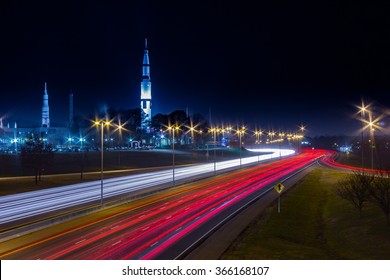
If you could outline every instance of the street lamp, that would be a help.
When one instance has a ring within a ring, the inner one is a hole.
[[[119,135],[119,142],[118,140],[119,145],[118,160],[118,165],[120,168],[121,162],[121,157],[122,141],[122,130],[127,130],[123,127],[125,126],[121,124],[121,123],[119,119],[119,124],[115,124],[113,125],[117,128],[115,128],[114,132],[117,131],[118,131]]]
[[[214,152],[213,150],[214,158],[214,175],[216,175],[216,135],[217,129],[215,128],[213,128],[210,130],[213,134],[213,139],[214,149],[213,148]]]
[[[370,137],[371,155],[371,169],[374,169],[374,163],[373,165],[374,160],[373,157],[374,141],[374,123],[372,119],[372,115],[370,111],[369,116],[369,121],[368,125],[370,130]]]
[[[280,139],[278,140],[279,142],[279,157],[281,160],[281,144],[284,140],[285,133],[284,132],[280,132],[279,135]]]
[[[255,137],[256,135],[256,140],[255,144],[260,144],[261,140],[259,140],[260,137],[262,133],[262,132],[257,130],[255,131],[254,132]]]
[[[304,137],[305,126],[302,124],[301,125],[299,128],[299,129],[301,133],[302,137]],[[302,149],[302,141],[300,141],[299,139],[297,140],[301,142],[300,145],[298,141],[298,147],[301,147],[301,151]]]
[[[175,155],[174,151],[175,135],[175,130],[177,130],[178,131],[180,127],[177,125],[175,126],[168,126],[168,130],[171,131],[172,131],[172,167],[173,183],[173,187],[175,184]]]
[[[98,127],[100,124],[101,130],[101,177],[101,207],[103,207],[103,176],[104,158],[104,151],[103,147],[104,141],[104,126],[109,126],[111,122],[107,121],[98,120],[93,123]]]
[[[268,134],[270,137],[270,143],[273,143],[273,136],[275,136],[275,132],[274,131],[270,131]]]
[[[240,167],[241,169],[242,161],[242,152],[241,154],[242,146],[242,139],[241,141],[242,134],[245,134],[245,127],[241,127],[243,128],[237,130],[237,132],[239,135],[239,144],[240,160]]]
[[[256,141],[255,144],[258,144],[258,148],[260,146],[262,133],[263,133],[262,130],[256,130],[254,133],[256,137]],[[260,161],[259,158],[260,154],[258,152],[258,162]]]
[[[83,180],[84,165],[85,151],[84,153],[83,143],[87,140],[81,136],[79,139],[80,147],[81,158],[82,158],[81,162],[80,179]]]
[[[69,145],[68,143],[68,148],[70,152],[72,149],[72,144],[73,138],[72,137],[68,137],[68,140],[67,138]]]
[[[362,173],[364,176],[364,130],[365,116],[365,112],[367,112],[367,106],[364,105],[364,101],[362,101],[362,106],[357,108],[361,109],[360,110],[359,112],[361,115],[362,126],[361,133],[361,144],[362,162]]]
[[[191,118],[191,122],[190,126],[186,126],[187,128],[186,134],[189,133],[190,133],[191,143],[192,149],[191,147],[192,153],[193,162],[195,162],[195,150],[194,152],[195,144],[195,133],[197,133],[201,134],[201,131],[199,131],[195,128],[200,124],[193,125],[192,119]]]

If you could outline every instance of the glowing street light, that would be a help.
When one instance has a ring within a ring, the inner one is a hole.
[[[303,139],[304,135],[306,128],[302,123],[301,126],[300,125],[299,130]],[[300,141],[300,137],[298,137],[298,150],[300,146],[301,149],[302,147],[302,141]]]
[[[68,137],[67,140],[69,144],[68,143],[68,147],[69,151],[71,151],[72,145],[72,141],[75,140],[71,137]]]
[[[299,130],[300,130],[302,134],[304,134],[305,128],[306,127],[302,124],[299,128]]]
[[[128,131],[127,130],[124,126],[127,123],[122,124],[120,118],[119,120],[119,124],[114,124],[115,128],[114,132],[118,131],[119,135],[119,145],[118,160],[118,164],[120,167],[121,163],[121,157],[122,141],[122,130]]]
[[[80,179],[83,180],[84,166],[85,157],[85,153],[83,145],[86,140],[84,137],[80,136],[78,139],[78,140],[80,146],[81,158],[81,164],[80,175]]]
[[[269,137],[270,135],[270,143],[274,142],[273,141],[273,137],[275,136],[275,132],[273,131],[269,131],[268,134]]]
[[[187,129],[186,134],[190,132],[191,144],[194,144],[195,143],[194,139],[195,141],[195,133],[199,133],[198,132],[196,129],[199,124],[193,125],[192,119],[191,118],[190,123],[191,121],[190,126],[186,126]]]
[[[263,133],[263,131],[261,130],[257,130],[255,131],[254,132],[255,137],[256,135],[256,140],[255,144],[256,144],[260,145],[261,141],[261,137]],[[258,155],[258,162],[260,162],[260,152]]]
[[[172,167],[173,183],[173,187],[175,184],[175,155],[174,151],[175,135],[175,130],[177,131],[181,128],[177,125],[173,126],[168,126],[168,130],[171,131],[172,131]]]
[[[254,131],[254,133],[255,137],[256,135],[256,140],[255,144],[260,144],[261,142],[261,137],[263,133],[263,131],[261,130],[258,130]]]
[[[110,126],[111,123],[108,121],[98,120],[93,123],[98,127],[100,126],[101,130],[101,205],[103,208],[103,176],[104,158],[104,150],[103,146],[104,142],[104,126]]]
[[[242,147],[242,135],[245,134],[245,127],[243,126],[242,128],[237,130],[237,132],[239,136],[239,144],[240,160],[240,169],[242,165],[242,151],[241,153]]]
[[[213,151],[214,150],[213,152],[214,156],[213,154],[214,160],[214,175],[216,175],[216,135],[217,129],[215,128],[211,128],[209,131],[213,133],[213,139],[214,147]]]
[[[278,140],[279,144],[279,157],[281,160],[281,144],[284,140],[285,134],[284,132],[279,132],[279,135],[280,139]]]
[[[373,120],[372,119],[372,115],[370,111],[369,116],[369,120],[368,124],[370,133],[371,155],[371,169],[374,169],[374,160],[373,156],[374,144],[375,139],[374,138],[374,127],[375,125]]]
[[[361,133],[361,144],[362,162],[362,173],[364,176],[364,123],[366,122],[365,118],[365,114],[368,110],[367,111],[368,106],[365,106],[364,101],[362,101],[362,103],[361,107],[357,107],[360,109],[359,112],[361,115],[362,126]]]

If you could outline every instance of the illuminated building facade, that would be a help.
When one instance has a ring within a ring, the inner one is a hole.
[[[42,127],[50,127],[49,107],[48,101],[47,84],[45,81],[45,86],[43,98],[42,115]]]
[[[142,71],[141,94],[141,110],[142,108],[141,117],[141,127],[142,131],[149,133],[150,131],[152,113],[151,112],[151,107],[152,103],[151,102],[152,98],[151,93],[150,68],[147,41],[145,37],[145,47],[143,60]]]

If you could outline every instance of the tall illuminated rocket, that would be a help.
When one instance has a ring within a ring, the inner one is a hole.
[[[143,112],[142,117],[141,125],[141,129],[147,132],[150,132],[151,118],[151,91],[150,72],[149,57],[148,53],[147,40],[145,37],[145,47],[143,60],[142,71],[141,94],[141,108]]]
[[[48,98],[47,88],[47,84],[45,81],[45,86],[43,98],[42,115],[42,127],[50,127],[49,109]]]

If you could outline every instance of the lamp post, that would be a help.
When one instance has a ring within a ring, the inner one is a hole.
[[[122,141],[122,131],[123,127],[122,124],[118,124],[120,125],[117,125],[117,129],[119,133],[119,147],[118,160],[118,164],[120,168],[121,165],[121,157]]]
[[[179,126],[170,126],[169,125],[168,130],[172,131],[172,167],[173,183],[173,187],[175,184],[175,155],[174,151],[175,135],[175,130],[179,130]]]
[[[240,160],[240,169],[242,165],[242,151],[241,153],[242,147],[242,134],[245,133],[245,127],[242,127],[242,129],[238,129],[239,139],[239,144]]]
[[[101,132],[101,177],[100,175],[101,183],[101,207],[103,207],[103,178],[104,160],[104,146],[103,148],[104,140],[104,125],[109,126],[111,122],[107,121],[103,121],[99,120],[101,121],[95,121],[95,125],[99,126],[100,124]]]
[[[302,124],[299,128],[300,132],[301,130],[302,137],[304,137],[305,126],[303,125]],[[298,144],[298,147],[301,147],[300,151],[302,151],[302,145],[302,141],[299,142],[301,142],[299,146]]]
[[[71,151],[72,151],[72,144],[73,138],[72,137],[68,137],[67,141],[68,139],[68,150]]]
[[[81,136],[79,139],[80,144],[80,148],[81,158],[82,156],[81,164],[80,179],[83,180],[84,164],[85,154],[83,146],[83,144],[86,140]]]
[[[281,144],[284,140],[285,133],[281,132],[279,134],[280,139],[279,140],[279,157],[281,160]]]
[[[217,129],[215,128],[213,128],[210,130],[213,134],[213,142],[214,146],[213,151],[214,149],[213,153],[214,161],[214,175],[216,175],[216,133]]]
[[[260,147],[261,139],[262,131],[260,130],[256,130],[254,133],[256,137],[256,142],[254,143],[258,145],[258,149]],[[259,161],[259,155],[261,154],[258,154],[258,163]]]
[[[190,133],[191,143],[192,149],[191,147],[192,153],[192,157],[194,164],[195,162],[195,154],[194,150],[195,146],[195,133],[201,133],[201,131],[197,131],[196,128],[198,125],[193,126],[192,120],[191,119],[191,124],[188,128],[186,133]]]
[[[270,143],[273,143],[273,136],[275,136],[275,132],[272,131],[267,134],[270,136]]]
[[[370,132],[370,136],[371,140],[370,138],[371,154],[371,169],[374,169],[374,163],[373,165],[374,160],[373,157],[374,141],[374,123],[373,123],[371,114],[369,114],[369,118],[370,120],[368,125],[369,125]]]
[[[367,107],[364,104],[364,102],[362,102],[362,106],[358,108],[360,108],[361,118],[362,123],[361,136],[361,145],[362,163],[362,173],[364,176],[364,130],[365,112],[367,111]]]

